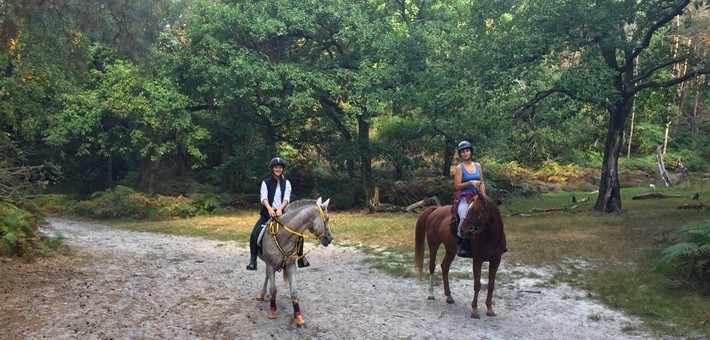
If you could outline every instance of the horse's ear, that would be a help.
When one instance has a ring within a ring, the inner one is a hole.
[[[322,197],[319,197],[316,202],[316,204],[321,205],[322,205]]]
[[[328,204],[329,206],[330,198],[329,198],[324,202],[323,201],[322,206],[324,210],[327,210]]]

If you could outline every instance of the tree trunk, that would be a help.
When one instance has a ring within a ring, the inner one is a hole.
[[[454,149],[453,144],[455,143],[451,140],[445,139],[444,149],[443,156],[443,165],[441,171],[441,175],[446,178],[449,178],[451,174],[450,173],[452,162],[454,155]]]
[[[662,148],[662,153],[665,154],[666,152],[669,134],[669,132],[670,126],[672,121],[668,121],[666,124],[664,138],[664,140]]]
[[[111,187],[113,184],[114,179],[113,172],[113,158],[110,154],[107,159],[107,179],[106,184],[107,182],[107,187]]]
[[[618,171],[618,162],[625,122],[632,108],[633,99],[629,98],[620,100],[611,110],[608,130],[605,142],[605,149],[603,159],[601,179],[599,186],[599,194],[594,209],[598,211],[611,212],[617,211],[621,209],[621,204],[620,187]]]
[[[223,142],[222,144],[221,163],[224,164],[228,161],[231,155],[232,151],[232,140],[231,136],[226,132],[222,137]],[[220,192],[224,192],[228,191],[231,184],[231,173],[228,169],[224,169],[221,174],[220,185]]]
[[[361,159],[361,173],[362,183],[365,194],[365,202],[369,202],[374,197],[375,187],[374,178],[373,180],[371,165],[372,159],[369,140],[369,130],[370,126],[369,121],[369,114],[366,108],[363,110],[363,114],[358,116],[358,133],[359,151]]]
[[[141,163],[138,177],[136,187],[139,191],[144,192],[148,192],[151,185],[151,167],[152,169],[150,158],[146,157],[141,160]]]

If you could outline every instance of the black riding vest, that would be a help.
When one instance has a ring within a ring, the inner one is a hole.
[[[276,180],[273,175],[263,180],[266,185],[268,193],[268,205],[272,205],[275,194],[276,186]],[[285,193],[286,180],[282,174],[280,181],[280,185],[282,196],[282,200]],[[266,218],[270,218],[267,207],[262,204],[261,205],[260,217],[261,216]]]

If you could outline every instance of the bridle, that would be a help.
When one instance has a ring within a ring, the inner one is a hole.
[[[293,230],[284,224],[277,218],[272,219],[268,224],[268,229],[272,237],[277,248],[281,253],[283,258],[282,263],[278,271],[280,271],[284,268],[288,258],[293,257],[298,260],[306,256],[311,251],[309,250],[299,257],[297,254],[299,248],[304,243],[304,239],[320,240],[330,229],[328,226],[328,219],[324,210],[321,205],[317,204],[319,210],[319,214],[324,225],[324,231],[320,235],[313,233],[314,237],[310,235]],[[285,231],[294,235],[298,236],[295,246],[288,252],[284,250],[279,241],[277,235],[279,230],[281,226]]]
[[[479,211],[475,221],[468,220],[468,214],[463,218],[462,222],[464,222],[471,226],[467,232],[470,236],[471,239],[483,231],[488,229],[488,223],[482,226],[481,221],[483,215],[487,210],[487,201],[482,199],[478,199],[482,201],[482,207]],[[475,202],[475,200],[469,204],[468,210],[472,209]]]
[[[487,233],[492,222],[488,221],[482,225],[481,221],[483,214],[487,211],[488,207],[487,200],[482,200],[482,207],[479,211],[478,215],[475,221],[467,220],[468,214],[464,218],[462,222],[465,222],[472,226],[467,231],[471,239],[472,239],[478,234],[485,230]],[[502,242],[502,238],[498,240],[498,241],[493,248],[494,253],[493,256],[498,256],[498,252],[505,253],[507,250],[507,248],[500,250],[500,243]],[[475,199],[469,206],[469,211],[475,202]]]

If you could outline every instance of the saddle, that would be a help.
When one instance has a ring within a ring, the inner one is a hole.
[[[261,253],[262,247],[262,242],[263,238],[266,233],[267,228],[266,227],[268,223],[271,223],[268,221],[264,224],[260,225],[260,230],[257,237],[256,244],[257,249],[257,253]]]

